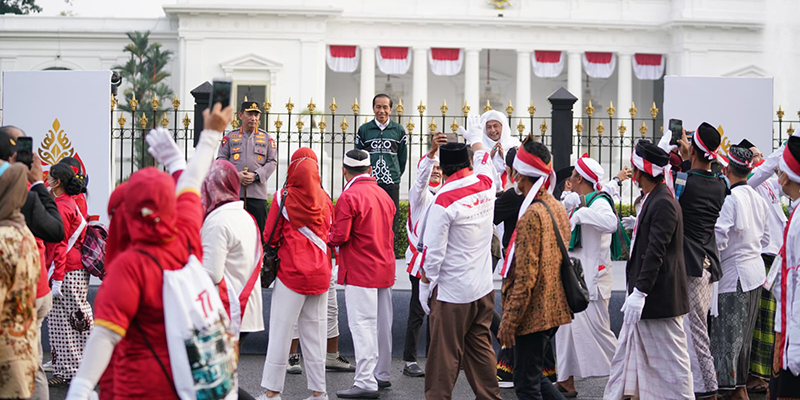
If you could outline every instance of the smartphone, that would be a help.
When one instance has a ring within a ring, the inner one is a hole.
[[[17,154],[16,161],[25,164],[30,169],[32,165],[33,159],[32,151],[33,147],[33,139],[30,137],[19,137],[17,140]]]
[[[211,97],[210,108],[213,108],[213,105],[217,103],[221,103],[221,107],[224,108],[230,105],[232,82],[231,80],[221,79],[214,79],[212,87],[212,93]]]
[[[682,139],[682,120],[678,119],[669,119],[669,128],[671,132],[671,136],[670,145],[676,145],[678,140]]]

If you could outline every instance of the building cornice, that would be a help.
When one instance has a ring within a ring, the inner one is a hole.
[[[341,15],[343,9],[331,7],[307,7],[285,6],[272,6],[224,4],[215,5],[199,4],[179,4],[175,5],[164,5],[163,9],[168,16],[199,15],[207,14],[220,15],[238,15],[259,16],[268,15],[283,16],[330,17]]]

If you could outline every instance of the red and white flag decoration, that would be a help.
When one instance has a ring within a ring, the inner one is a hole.
[[[383,46],[376,48],[376,58],[379,70],[388,75],[401,75],[407,73],[411,62],[411,53],[409,47],[390,47]]]
[[[355,71],[359,65],[360,55],[359,47],[354,46],[328,45],[327,62],[329,68],[334,72],[351,73]]]
[[[564,55],[562,51],[535,51],[532,55],[532,65],[535,76],[542,78],[552,78],[557,77],[562,73],[564,66]]]
[[[658,80],[663,76],[665,67],[665,56],[658,54],[644,54],[638,53],[634,55],[632,63],[634,72],[636,77],[641,80]]]
[[[442,76],[453,76],[459,73],[461,70],[463,62],[463,52],[461,49],[453,48],[431,48],[429,54],[429,63],[431,70],[435,75]]]
[[[589,77],[594,78],[609,78],[614,72],[616,65],[616,56],[614,53],[606,52],[585,52],[583,56],[583,67]]]

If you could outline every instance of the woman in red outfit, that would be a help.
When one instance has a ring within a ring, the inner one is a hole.
[[[83,190],[83,182],[76,177],[72,168],[65,164],[56,164],[50,168],[47,180],[64,224],[65,238],[59,243],[46,243],[47,263],[50,267],[50,276],[53,298],[53,305],[48,320],[49,337],[53,360],[53,377],[49,381],[50,385],[66,385],[75,375],[81,362],[83,350],[93,324],[92,309],[87,300],[89,273],[82,267],[80,250],[85,232],[86,221],[73,198]]]
[[[113,377],[113,398],[117,400],[146,398],[150,400],[176,399],[164,324],[163,283],[163,270],[178,270],[184,268],[191,254],[202,260],[202,244],[200,235],[203,213],[199,194],[201,185],[213,159],[215,148],[221,138],[221,133],[232,119],[232,107],[221,110],[216,104],[213,113],[205,112],[205,125],[193,157],[176,184],[170,176],[153,168],[146,168],[133,174],[126,185],[124,200],[114,213],[114,219],[124,216],[130,241],[127,247],[110,261],[107,274],[97,294],[95,327],[87,344],[85,358],[92,361],[83,364],[70,387],[67,399],[88,399],[114,353],[116,367],[125,373],[116,373]],[[116,226],[112,220],[111,238]]]
[[[83,169],[83,167],[78,159],[71,157],[65,157],[59,161],[59,164],[65,164],[71,167],[75,173],[76,178],[80,180],[83,184],[83,188],[79,194],[73,196],[73,199],[84,218],[88,221],[88,211],[86,197],[88,186],[88,177]]]
[[[279,190],[272,201],[263,236],[264,241],[269,240],[273,227],[277,226],[271,245],[281,245],[278,253],[281,263],[272,296],[269,329],[269,342],[261,386],[267,389],[266,398],[277,397],[283,391],[287,358],[292,338],[292,330],[296,323],[305,357],[305,367],[308,380],[308,388],[313,391],[312,398],[327,399],[325,377],[327,296],[331,275],[331,266],[327,243],[332,220],[333,206],[328,196],[321,186],[318,163],[315,153],[310,148],[300,148],[293,155],[289,164],[286,189],[288,194],[284,198]],[[280,202],[285,202],[283,211],[279,214]]]

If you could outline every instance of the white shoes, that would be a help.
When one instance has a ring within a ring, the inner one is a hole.
[[[327,393],[326,393],[322,395],[317,397],[313,396],[313,394],[304,400],[329,400]]]

